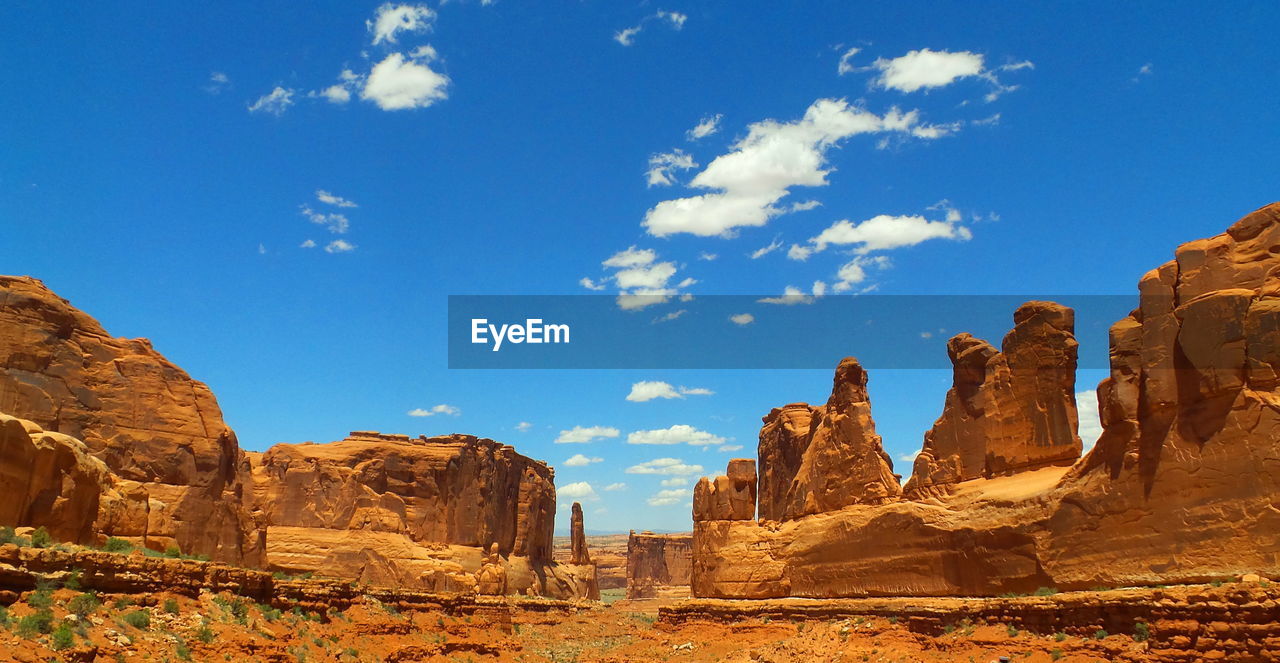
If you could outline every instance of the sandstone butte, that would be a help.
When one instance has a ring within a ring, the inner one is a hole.
[[[902,496],[895,491],[890,460],[881,451],[865,396],[866,375],[853,359],[842,360],[826,406],[790,405],[769,412],[760,434],[757,517],[749,517],[748,459],[734,459],[726,476],[700,482],[694,501],[692,591],[697,597],[728,598],[990,595],[1033,592],[1045,586],[1062,590],[1206,582],[1255,573],[1274,577],[1280,570],[1280,224],[1280,202],[1250,213],[1219,236],[1183,244],[1172,260],[1140,278],[1138,307],[1109,330],[1111,374],[1097,387],[1103,432],[1093,449],[1079,460],[1074,393],[1075,342],[1070,310],[1044,301],[1020,306],[1001,351],[963,334],[948,344],[955,381]]]
[[[366,583],[438,591],[476,591],[481,577],[503,576],[502,592],[578,598],[596,591],[592,564],[554,564],[551,551],[555,504],[554,470],[494,441],[461,435],[427,438],[359,432],[332,444],[279,444],[261,454],[242,452],[211,391],[155,351],[147,340],[112,338],[99,323],[32,278],[0,276],[0,445],[0,525],[46,526],[57,540],[95,545],[112,536],[159,551],[170,547],[230,564],[294,573],[310,572]]]
[[[638,533],[632,530],[627,542],[626,597],[630,599],[688,597],[690,579],[692,534],[657,534],[646,531]]]

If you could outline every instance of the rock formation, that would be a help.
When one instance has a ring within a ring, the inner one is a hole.
[[[759,444],[759,518],[766,520],[786,520],[839,509],[852,504],[878,504],[895,498],[900,494],[899,477],[893,473],[892,462],[883,449],[881,439],[876,433],[866,389],[867,374],[855,358],[849,357],[842,360],[837,368],[830,397],[824,406],[813,407],[800,402],[776,408],[765,417]]]
[[[1051,302],[1030,301],[1014,312],[1015,327],[1005,336],[1001,351],[966,333],[955,336],[946,344],[953,367],[953,386],[947,393],[943,413],[925,437],[924,447],[915,460],[913,475],[903,488],[907,497],[918,498],[943,491],[958,482],[1040,468],[1049,465],[1069,465],[1079,458],[1082,445],[1076,433],[1078,421],[1075,399],[1075,375],[1078,344],[1074,337],[1074,314],[1071,309]]]
[[[750,520],[755,518],[757,477],[755,460],[751,459],[733,459],[728,462],[727,475],[719,476],[713,481],[704,477],[696,484],[693,497],[693,519],[698,520]]]
[[[795,480],[788,477],[794,458],[807,456],[804,409],[796,405],[771,412],[761,436],[761,521],[695,520],[692,585],[695,596],[741,598],[895,595],[990,595],[1033,592],[1040,587],[1067,589],[1202,582],[1251,574],[1280,576],[1280,351],[1280,206],[1279,202],[1248,215],[1219,236],[1179,246],[1174,260],[1141,278],[1139,308],[1110,329],[1111,375],[1098,388],[1104,431],[1093,451],[1068,468],[1058,465],[1077,443],[1060,428],[1072,418],[1063,391],[1068,383],[1058,370],[1075,350],[1061,309],[1040,303],[1015,321],[1028,335],[1007,340],[1002,354],[1010,367],[1025,358],[1043,357],[1047,378],[1015,390],[1022,404],[1000,412],[1036,411],[1013,429],[1022,433],[994,448],[1001,461],[966,457],[964,445],[943,439],[961,440],[991,414],[973,418],[964,399],[986,389],[993,350],[962,336],[950,345],[958,376],[948,410],[930,438],[935,461],[958,455],[948,476],[919,471],[913,489],[939,477],[948,483],[927,501],[852,502],[841,510],[807,510],[808,516],[794,517]],[[844,474],[866,474],[857,463],[845,459]],[[824,413],[813,407],[808,428],[816,430]],[[1001,415],[992,431],[1006,431]]]
[[[159,550],[175,544],[185,552],[206,554],[217,560],[252,565],[262,563],[263,533],[251,514],[251,495],[246,488],[248,466],[209,389],[156,352],[147,340],[112,338],[97,322],[32,278],[0,276],[0,410],[32,421],[46,431],[61,433],[84,441],[91,453],[123,480],[133,482],[130,493],[148,504],[100,533],[118,536]]]
[[[558,597],[590,596],[594,591],[594,567],[559,566],[552,562],[552,531],[555,513],[553,470],[494,441],[459,435],[427,439],[363,432],[332,444],[277,445],[263,454],[242,452],[208,388],[159,355],[146,340],[114,339],[95,321],[30,277],[0,277],[0,409],[31,421],[0,416],[0,487],[15,498],[0,506],[0,525],[46,525],[57,540],[93,544],[113,535],[151,549],[177,548],[232,564],[298,573],[311,572],[368,583],[437,591],[473,592],[483,564],[501,564],[505,590]],[[591,578],[577,577],[591,567]]]
[[[570,564],[585,565],[592,563],[587,544],[583,522],[583,512],[580,503],[573,502],[571,512],[571,553]]]
[[[627,547],[627,599],[651,598],[662,596],[688,596],[690,578],[692,534],[656,534],[647,531],[639,533],[631,530]]]

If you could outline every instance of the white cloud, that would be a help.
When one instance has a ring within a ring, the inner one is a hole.
[[[947,221],[933,221],[918,215],[893,215],[881,214],[859,223],[854,223],[847,220],[838,221],[810,240],[813,252],[820,252],[832,245],[854,246],[854,253],[861,255],[874,251],[887,250],[916,245],[931,239],[949,239],[963,241],[971,240],[972,234],[968,228],[958,225],[950,214]]]
[[[629,474],[675,476],[695,476],[704,472],[703,466],[695,464],[686,464],[680,459],[665,457],[659,458],[632,466],[624,471]]]
[[[669,186],[675,183],[674,172],[678,170],[685,170],[694,168],[698,166],[691,156],[678,148],[671,152],[654,154],[649,158],[649,168],[646,173],[648,187]]]
[[[277,116],[282,115],[294,102],[293,98],[295,90],[277,86],[269,93],[259,98],[248,106],[248,111],[252,113],[261,112]]]
[[[704,251],[699,254],[698,259],[705,261],[713,261],[718,258],[718,254],[710,253]]]
[[[1136,75],[1131,80],[1132,83],[1138,83],[1144,77],[1152,75],[1154,70],[1152,63],[1148,62],[1143,65],[1138,71]]]
[[[997,112],[985,118],[971,121],[971,124],[975,126],[993,126],[998,125],[1001,119],[1001,113]]]
[[[419,417],[428,417],[442,414],[452,416],[459,416],[461,412],[460,408],[446,404],[438,404],[428,409],[416,408],[407,412],[408,416]]]
[[[627,444],[667,445],[686,444],[697,446],[719,445],[725,443],[725,438],[700,430],[688,425],[680,424],[664,429],[637,431],[630,433],[627,438]]]
[[[654,14],[644,17],[638,24],[618,31],[614,33],[613,39],[623,46],[630,46],[634,43],[634,39],[644,28],[647,23],[653,20],[661,20],[666,22],[675,30],[681,30],[688,17],[680,12],[659,10]]]
[[[633,402],[645,402],[656,399],[680,399],[688,395],[714,395],[713,391],[703,388],[690,388],[682,386],[677,388],[666,382],[660,381],[641,381],[633,384],[626,400]]]
[[[527,432],[533,428],[533,424],[526,421],[522,421],[515,425],[515,429],[520,432]]]
[[[387,3],[380,6],[376,11],[374,18],[366,21],[366,27],[374,35],[372,44],[376,45],[384,41],[391,43],[396,43],[396,32],[424,32],[430,28],[435,13],[424,5],[397,4]]]
[[[340,213],[324,213],[315,211],[307,205],[301,205],[300,210],[301,214],[314,224],[323,226],[332,233],[337,234],[345,234],[349,229],[350,223],[348,217]]]
[[[324,250],[328,253],[344,253],[354,251],[357,247],[357,246],[342,239],[337,239],[325,246]]]
[[[666,489],[660,491],[646,500],[648,505],[653,506],[669,506],[679,504],[692,496],[692,489]]]
[[[230,86],[230,78],[224,73],[215,71],[210,74],[208,85],[204,89],[211,94],[218,94],[223,90]]]
[[[684,477],[673,477],[671,478],[660,480],[660,485],[664,487],[676,487],[688,485],[691,479]]]
[[[574,455],[565,460],[563,464],[564,466],[573,467],[580,467],[589,465],[593,463],[598,463],[603,461],[603,458],[597,457],[589,457],[583,454],[574,454]]]
[[[753,315],[749,313],[743,313],[729,316],[729,320],[735,324],[742,326],[748,325],[754,322],[755,319]]]
[[[725,452],[731,452],[740,450],[744,447],[742,445],[738,445],[722,445],[718,447],[718,451]]]
[[[788,250],[787,257],[792,260],[803,261],[807,260],[813,253],[812,249],[798,244],[793,244]]]
[[[662,201],[646,213],[643,225],[652,236],[662,237],[682,233],[704,236],[732,236],[737,228],[763,226],[772,218],[789,210],[775,206],[795,186],[824,186],[828,184],[825,157],[827,151],[845,139],[858,134],[892,132],[920,138],[937,138],[950,132],[952,128],[921,124],[918,111],[902,112],[894,107],[882,117],[842,100],[820,98],[807,109],[802,119],[790,122],[767,120],[750,125],[747,136],[733,145],[731,151],[716,158],[692,179],[689,186],[710,191],[701,195]]]
[[[557,489],[557,493],[559,497],[565,497],[577,499],[590,499],[597,498],[594,488],[586,481],[571,483]]]
[[[317,200],[323,203],[344,208],[354,208],[359,206],[354,202],[333,194],[324,190],[318,189],[315,193]]]
[[[826,295],[827,285],[825,282],[819,280],[813,283],[811,291],[814,296],[820,297]]]
[[[838,75],[842,75],[854,72],[859,70],[852,65],[852,58],[862,49],[854,47],[845,51],[841,56],[838,63]]]
[[[758,303],[781,305],[812,304],[815,300],[813,296],[807,295],[801,290],[793,286],[785,286],[783,295],[776,297],[768,297],[757,300]],[[825,292],[825,283],[822,290]]]
[[[258,253],[261,255],[268,253],[264,244],[260,243],[258,246]]]
[[[718,132],[720,128],[720,123],[723,117],[722,113],[702,118],[696,126],[686,132],[686,138],[690,141],[695,141],[714,134]]]
[[[1084,452],[1088,452],[1093,448],[1103,431],[1100,419],[1096,389],[1076,392],[1076,397],[1079,421],[1078,434],[1082,441]]]
[[[620,432],[617,428],[600,426],[581,427],[575,425],[572,429],[562,430],[555,440],[556,444],[571,443],[588,443],[598,439],[620,437]]]
[[[751,253],[749,257],[754,260],[762,257],[779,249],[782,245],[780,238],[776,238],[768,245],[760,248]]]
[[[384,110],[399,110],[426,107],[447,98],[448,77],[431,69],[428,63],[435,51],[419,49],[407,58],[402,53],[392,53],[373,67],[365,82],[360,95],[362,99],[372,101]]]
[[[350,101],[351,95],[346,86],[339,84],[335,84],[322,90],[319,94],[327,99],[332,103],[339,104],[344,104]]]
[[[879,58],[871,66],[880,72],[873,82],[876,86],[908,93],[920,90],[946,86],[961,78],[980,75],[984,69],[984,58],[982,54],[966,51],[950,52],[925,49],[911,51],[900,57],[889,59]]]
[[[315,241],[311,239],[307,239],[299,245],[301,249],[302,248],[315,248],[317,245]]]
[[[916,458],[921,452],[916,450],[915,452],[907,453],[900,455],[898,458],[900,461],[913,464]]]
[[[677,319],[688,312],[686,309],[679,309],[660,316],[652,321],[653,324],[658,324],[668,322]]]
[[[611,492],[621,491],[627,489],[627,484],[622,482],[616,482],[608,485],[603,488],[604,491]]]
[[[838,269],[836,274],[838,281],[832,285],[832,291],[837,292],[848,292],[853,286],[862,282],[867,278],[867,270],[872,268],[885,269],[891,264],[886,256],[856,256]]]
[[[633,246],[618,252],[602,262],[603,267],[616,270],[611,274],[599,280],[584,278],[578,282],[588,289],[601,290],[606,283],[612,282],[620,291],[616,304],[623,310],[640,310],[649,306],[668,302],[672,296],[681,295],[681,290],[696,283],[695,279],[687,278],[672,286],[670,282],[678,270],[674,262],[657,260],[657,253],[651,249],[640,249]]]

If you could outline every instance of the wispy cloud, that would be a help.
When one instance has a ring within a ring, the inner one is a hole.
[[[260,97],[255,101],[248,105],[248,112],[253,113],[264,113],[280,117],[291,106],[295,103],[293,99],[295,90],[277,86],[269,93]]]
[[[615,438],[620,436],[620,432],[617,428],[601,426],[575,426],[571,429],[562,430],[555,440],[556,444],[575,443],[588,443],[598,439]]]
[[[459,416],[461,412],[460,408],[446,404],[439,404],[428,408],[415,408],[407,412],[407,416],[418,417],[429,417],[438,415]]]

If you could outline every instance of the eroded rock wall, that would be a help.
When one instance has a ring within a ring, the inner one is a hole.
[[[627,548],[627,599],[651,598],[670,593],[676,587],[686,592],[690,582],[692,551],[692,534],[660,534],[631,531]]]
[[[237,564],[257,565],[262,561],[263,531],[253,518],[247,487],[248,465],[210,390],[159,354],[146,339],[112,338],[97,321],[75,308],[36,279],[0,275],[0,410],[31,421],[46,430],[82,440],[92,454],[123,480],[134,482],[131,492],[137,498],[145,493],[148,506],[104,525],[97,534],[119,536],[159,550],[175,544],[183,551]]]

